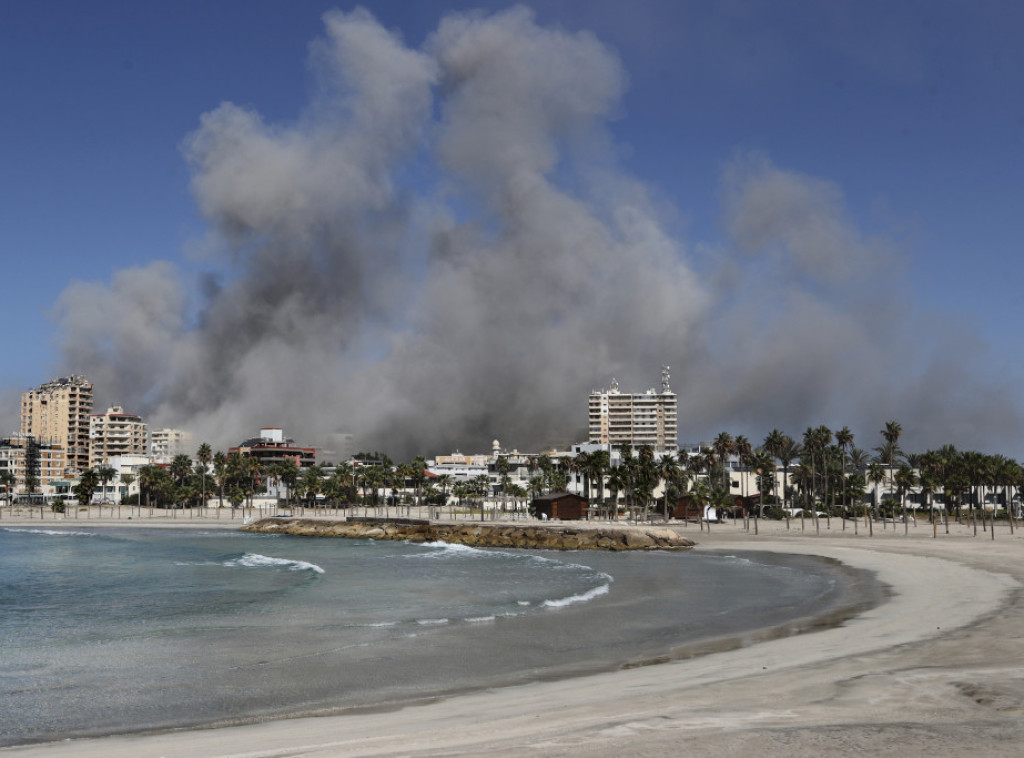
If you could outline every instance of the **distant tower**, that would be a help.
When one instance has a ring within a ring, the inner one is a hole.
[[[589,398],[589,444],[620,446],[627,443],[634,446],[651,445],[655,451],[675,451],[677,447],[677,396],[670,390],[668,366],[662,368],[661,393],[651,389],[644,393],[621,393],[617,381],[613,379],[608,389],[592,391]]]
[[[60,445],[65,450],[68,473],[75,474],[89,468],[90,434],[90,417],[93,407],[93,385],[82,376],[59,377],[21,395],[20,435],[34,437],[37,442]]]

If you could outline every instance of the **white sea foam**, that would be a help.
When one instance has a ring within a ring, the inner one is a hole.
[[[431,552],[424,554],[433,557],[437,556],[456,555],[489,555],[494,553],[470,546],[438,540],[431,542],[421,543],[422,547],[431,548]],[[417,555],[423,556],[424,552]]]
[[[586,592],[559,599],[550,600],[546,600],[541,604],[545,607],[559,608],[583,602],[587,602],[595,598],[608,593],[610,588],[610,582],[594,588]]]
[[[495,615],[490,615],[486,616],[465,618],[466,623],[486,623],[493,622],[497,619]]]
[[[271,567],[286,567],[292,570],[311,570],[319,574],[325,573],[321,567],[315,564],[303,561],[272,557],[259,554],[247,553],[241,557],[223,562],[223,565],[231,567],[240,566],[248,568]]]
[[[449,619],[445,618],[437,618],[433,619],[417,619],[416,623],[420,625],[441,625],[449,623]]]
[[[527,600],[520,600],[516,603],[520,606],[530,606],[531,602]]]
[[[97,532],[86,532],[66,530],[32,529],[34,528],[4,528],[3,531],[15,533],[23,533],[40,534],[54,536],[85,536],[89,537],[96,536]]]

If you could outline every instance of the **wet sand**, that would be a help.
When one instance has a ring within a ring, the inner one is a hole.
[[[902,528],[855,536],[834,521],[830,530],[800,532],[797,521],[787,533],[784,524],[761,523],[758,537],[734,524],[715,526],[709,534],[692,525],[679,530],[698,542],[697,550],[753,550],[821,555],[873,572],[892,589],[891,599],[836,628],[792,636],[707,656],[586,677],[479,692],[395,710],[316,718],[297,718],[246,726],[24,746],[0,751],[13,756],[398,756],[487,755],[595,756],[734,755],[805,756],[862,754],[1018,756],[1024,741],[1024,637],[1024,540],[999,524],[996,539],[960,526],[934,540],[930,526],[922,522],[903,537]]]

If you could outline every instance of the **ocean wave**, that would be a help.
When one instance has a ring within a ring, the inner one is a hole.
[[[40,534],[52,536],[82,536],[91,537],[96,536],[97,532],[86,532],[66,530],[61,529],[57,530],[26,528],[3,528],[3,531],[15,533],[23,533]]]
[[[224,561],[222,565],[232,567],[260,568],[265,567],[286,567],[291,570],[310,570],[323,575],[325,570],[313,563],[297,560],[278,558],[258,554],[246,553],[240,557]]]
[[[417,619],[416,622],[419,625],[427,626],[428,625],[443,625],[449,623],[449,619],[445,618],[429,618],[425,619]]]
[[[490,556],[502,554],[498,551],[489,551],[457,543],[452,543],[439,540],[431,542],[406,544],[416,544],[429,550],[405,557],[411,558],[440,558],[458,555],[463,556]]]
[[[553,608],[559,608],[583,602],[587,602],[595,598],[608,593],[610,589],[610,582],[600,585],[588,591],[578,594],[559,599],[547,600],[543,601],[542,606]]]

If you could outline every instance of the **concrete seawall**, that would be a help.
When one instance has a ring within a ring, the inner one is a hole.
[[[309,536],[425,542],[440,541],[467,546],[559,550],[678,550],[693,547],[695,543],[668,528],[633,526],[571,524],[463,524],[405,520],[394,521],[376,520],[341,521],[289,518],[269,518],[242,527],[243,531]]]

